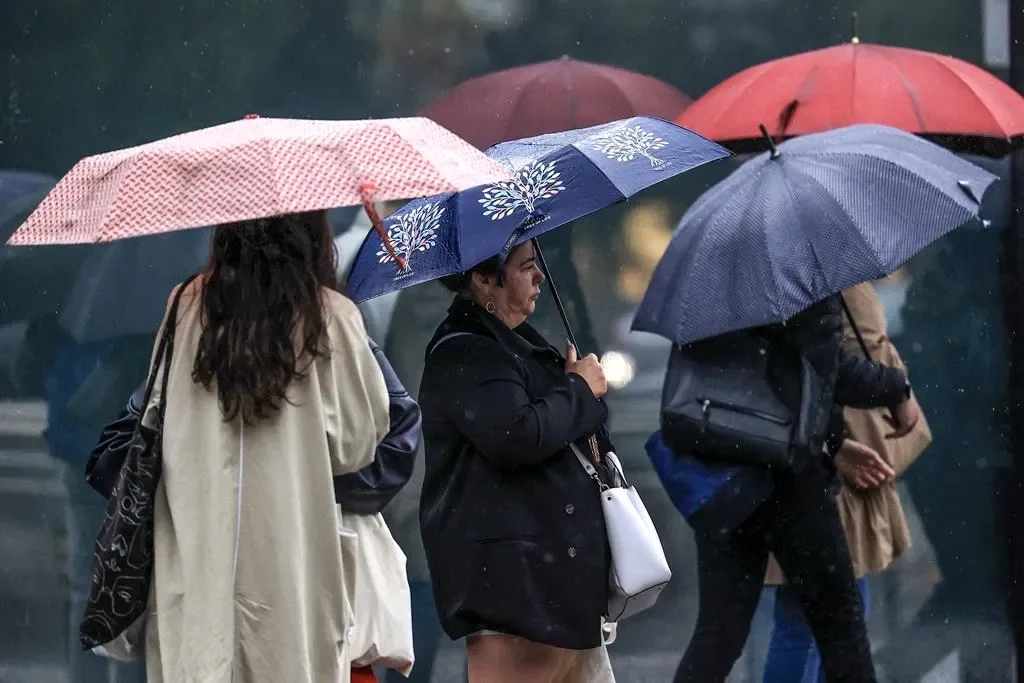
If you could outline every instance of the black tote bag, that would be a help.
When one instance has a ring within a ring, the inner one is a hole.
[[[179,288],[172,303],[147,384],[143,413],[150,402],[158,370],[162,367],[161,391],[155,424],[148,426],[139,420],[134,430],[124,463],[118,474],[94,548],[90,594],[79,629],[82,648],[114,659],[131,660],[142,656],[141,643],[153,574],[154,554],[154,501],[162,469],[162,431],[177,317],[181,295],[192,278]],[[115,640],[119,641],[116,647],[109,647]]]

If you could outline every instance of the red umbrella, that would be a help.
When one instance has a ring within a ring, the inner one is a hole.
[[[615,67],[575,60],[563,55],[560,59],[503,70],[468,80],[443,95],[422,111],[423,115],[452,130],[479,149],[485,149],[499,142],[548,133],[592,126],[638,115],[654,116],[671,120],[691,101],[673,86],[652,77]]]
[[[763,151],[765,143],[757,128],[763,122],[773,134],[782,139],[862,123],[884,124],[927,137],[957,151],[1003,154],[1024,135],[1024,98],[988,71],[953,57],[911,49],[854,42],[803,53],[753,66],[718,84],[677,117],[676,122],[740,152]]]

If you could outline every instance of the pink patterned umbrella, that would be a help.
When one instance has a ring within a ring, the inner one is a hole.
[[[251,114],[244,119],[82,159],[66,174],[6,243],[10,245],[68,244],[99,242],[291,213],[363,204],[382,233],[372,202],[418,198],[511,178],[510,171],[441,126],[425,118],[336,121],[259,118]]]

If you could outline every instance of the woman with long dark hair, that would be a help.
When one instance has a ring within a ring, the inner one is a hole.
[[[216,228],[209,268],[185,287],[177,320],[174,346],[163,429],[164,469],[157,495],[154,525],[155,573],[147,630],[146,652],[149,681],[212,683],[349,682],[349,653],[345,650],[352,618],[340,545],[332,477],[368,466],[389,425],[387,390],[356,306],[336,291],[334,248],[325,211],[258,219]],[[153,396],[143,420],[152,420],[159,396]]]

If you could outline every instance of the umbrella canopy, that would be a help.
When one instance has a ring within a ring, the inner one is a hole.
[[[642,114],[671,120],[690,103],[689,98],[672,86],[652,77],[611,66],[563,58],[499,71],[468,80],[440,97],[420,113],[452,130],[481,150],[501,142],[549,133],[589,127]]]
[[[981,197],[997,177],[938,146],[888,126],[859,125],[794,139],[751,160],[706,193],[686,212],[656,269],[634,319],[633,329],[658,334],[680,345],[737,330],[784,321],[818,301],[854,285],[890,274],[928,245],[962,224],[977,218]]]
[[[432,195],[508,178],[510,172],[447,130],[424,118],[344,121],[249,118],[79,160],[7,242],[16,245],[100,242],[190,228],[343,206]]]
[[[0,171],[0,225],[5,224],[9,218],[20,211],[24,206],[37,204],[41,196],[51,189],[56,182],[55,178],[39,172],[7,169]],[[0,233],[0,237],[6,240],[10,233]]]
[[[77,272],[90,247],[86,245],[64,246],[32,246],[16,248],[0,248],[0,325],[23,322],[35,318],[51,316],[57,312],[70,290]],[[45,187],[11,200],[0,209],[0,240],[5,240],[25,221],[50,189]]]
[[[726,149],[674,124],[650,117],[634,117],[609,124],[498,144],[486,153],[516,171],[513,179],[411,202],[389,216],[384,224],[391,241],[408,262],[405,268],[397,267],[377,234],[368,234],[355,258],[345,293],[356,302],[465,270],[497,254],[507,254],[512,247],[600,209],[626,199],[645,188],[706,163],[731,156]]]
[[[757,129],[762,122],[777,139],[820,132],[858,123],[878,123],[927,137],[954,150],[1000,155],[1024,137],[1024,98],[999,78],[979,67],[952,57],[924,51],[856,42],[798,54],[750,67],[717,85],[678,116],[676,122],[721,143],[739,153],[767,149]]]
[[[166,311],[167,299],[173,288],[191,275],[202,270],[208,260],[211,242],[211,228],[204,228],[118,241],[114,243],[90,246],[60,307],[59,324],[80,343],[99,341],[134,335],[150,335],[157,331]]]
[[[197,229],[101,244],[18,247],[0,250],[0,325],[56,316],[60,326],[81,342],[97,341],[135,334],[152,334],[157,330],[165,311],[168,294],[175,285],[205,265],[210,248],[210,229]],[[0,235],[11,233],[35,207],[29,203],[19,212],[0,224]]]

